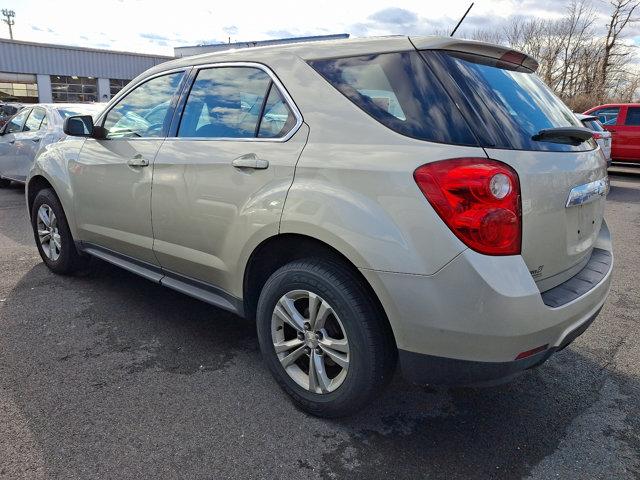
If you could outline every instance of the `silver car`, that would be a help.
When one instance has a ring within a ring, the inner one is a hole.
[[[608,166],[611,166],[612,162],[611,152],[612,144],[612,133],[605,129],[597,116],[587,115],[577,113],[576,115],[585,127],[591,130],[594,138],[600,147],[606,159]]]
[[[141,276],[255,321],[265,365],[298,406],[314,415],[332,417],[356,412],[388,382],[398,363],[407,380],[436,384],[478,384],[499,382],[541,364],[583,332],[598,314],[608,294],[613,263],[610,235],[603,214],[608,182],[606,163],[590,132],[535,74],[536,60],[498,45],[435,37],[387,37],[248,48],[179,59],[158,65],[136,78],[111,101],[95,121],[89,116],[67,118],[64,131],[73,137],[52,146],[38,157],[28,177],[27,202],[37,246],[45,264],[56,273],[69,274],[94,256]]]
[[[47,145],[54,143],[65,137],[62,128],[64,119],[70,116],[87,114],[94,115],[99,113],[105,105],[98,104],[38,104],[23,108],[11,118],[7,122],[0,131],[0,187],[7,187],[11,180],[24,183],[35,158]]]

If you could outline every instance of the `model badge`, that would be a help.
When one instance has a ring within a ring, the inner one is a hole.
[[[530,273],[534,278],[540,276],[542,273],[543,267],[545,266],[541,265],[536,269],[530,271]]]

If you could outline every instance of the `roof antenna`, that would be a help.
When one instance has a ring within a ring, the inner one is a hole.
[[[453,37],[459,27],[464,20],[471,9],[474,5],[474,2],[472,2],[462,17],[453,30],[450,35],[450,37]]]

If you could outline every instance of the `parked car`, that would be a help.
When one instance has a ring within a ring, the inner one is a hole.
[[[612,149],[611,156],[613,161],[622,162],[633,162],[640,163],[640,103],[630,103],[628,104],[609,104],[597,106],[590,109],[584,113],[588,115],[597,116],[607,131],[611,132],[612,138]]]
[[[2,103],[0,106],[0,127],[4,126],[10,117],[14,115],[23,108],[23,105],[16,103]]]
[[[584,126],[593,132],[593,137],[600,147],[607,161],[607,166],[611,166],[612,161],[611,156],[611,133],[604,128],[598,117],[591,115],[575,114]]]
[[[613,260],[610,237],[603,214],[608,185],[606,165],[591,133],[534,73],[538,63],[526,55],[494,45],[448,38],[392,37],[242,49],[179,59],[153,67],[125,87],[96,119],[84,115],[66,119],[65,132],[76,137],[54,145],[38,157],[28,179],[27,198],[36,244],[44,262],[54,273],[67,274],[80,266],[87,255],[111,262],[145,278],[256,321],[259,343],[267,368],[299,407],[318,416],[334,417],[357,411],[389,381],[397,361],[408,380],[436,384],[475,384],[502,381],[543,362],[583,332],[596,317],[608,294]],[[169,105],[161,121],[148,121],[144,115],[160,105]]]
[[[70,116],[85,114],[98,114],[104,106],[97,104],[37,104],[22,109],[10,119],[6,125],[0,131],[0,188],[8,186],[12,180],[24,183],[35,158],[46,146],[56,142],[65,136],[62,130],[64,119]]]

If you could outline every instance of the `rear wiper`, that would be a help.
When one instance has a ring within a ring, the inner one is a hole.
[[[578,145],[592,138],[593,132],[587,128],[579,127],[559,127],[555,128],[552,128],[540,130],[537,134],[532,137],[532,140],[574,145]]]

